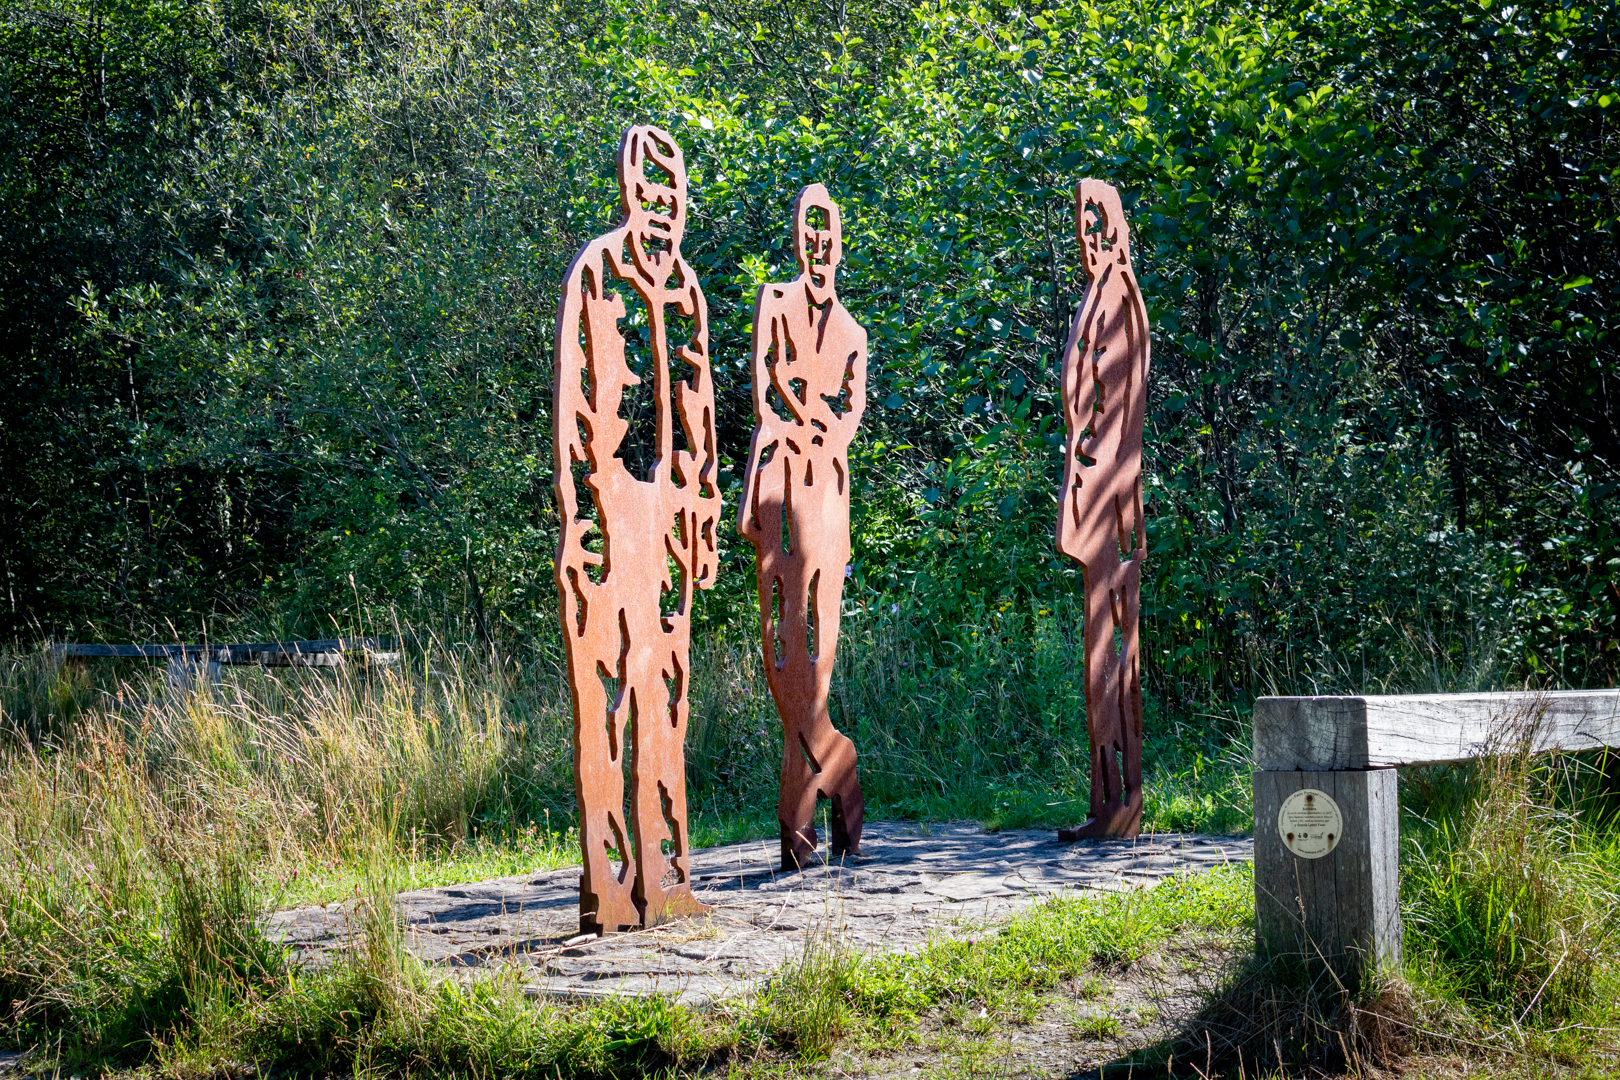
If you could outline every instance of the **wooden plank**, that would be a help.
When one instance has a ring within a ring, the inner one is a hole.
[[[1620,745],[1620,689],[1517,693],[1311,697],[1262,697],[1254,706],[1254,750],[1256,767],[1263,771],[1360,769],[1465,760],[1514,743],[1514,734],[1530,733],[1535,750],[1581,750]]]
[[[298,665],[319,666],[341,666],[318,660],[303,661],[284,657],[312,657],[353,652],[372,652],[382,648],[381,638],[367,637],[239,644],[52,644],[52,656],[59,659],[205,657],[216,663],[233,664],[269,663],[274,666]],[[266,653],[276,658],[267,661],[260,659]]]
[[[206,646],[194,645],[124,644],[120,645],[100,644],[55,644],[51,646],[52,656],[60,658],[167,658],[179,655],[198,655],[207,650]]]
[[[1401,929],[1398,873],[1399,829],[1396,770],[1382,769],[1358,771],[1254,773],[1255,844],[1254,855],[1258,949],[1266,956],[1300,956],[1309,967],[1327,966],[1352,990],[1369,963],[1397,969],[1401,961]],[[1344,834],[1337,846],[1324,857],[1309,860],[1290,853],[1278,832],[1277,817],[1283,801],[1293,792],[1307,788],[1321,789],[1337,802],[1344,817]]]

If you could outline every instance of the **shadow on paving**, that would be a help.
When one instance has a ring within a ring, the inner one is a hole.
[[[699,850],[691,855],[694,891],[710,909],[706,915],[636,932],[599,937],[578,935],[578,868],[402,893],[395,898],[407,949],[425,962],[461,967],[515,966],[534,995],[592,998],[622,994],[665,993],[688,1005],[747,990],[802,948],[809,928],[836,934],[853,949],[880,952],[913,948],[963,922],[1005,917],[1057,892],[1082,889],[1117,891],[1150,886],[1168,877],[1252,857],[1250,839],[1165,833],[1129,841],[1059,843],[1050,831],[1010,830],[989,834],[976,824],[871,823],[865,828],[862,855],[786,874],[778,869],[779,847],[773,838]],[[263,920],[268,937],[294,948],[300,963],[323,967],[355,945],[352,903],[275,912]]]

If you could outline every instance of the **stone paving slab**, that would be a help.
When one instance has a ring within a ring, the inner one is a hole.
[[[1076,889],[1111,891],[1150,887],[1167,877],[1252,858],[1252,839],[1164,833],[1131,841],[1058,842],[1052,831],[1008,830],[988,834],[976,824],[867,823],[861,856],[792,873],[780,872],[775,838],[697,850],[691,857],[694,891],[710,912],[645,931],[587,938],[578,934],[578,867],[399,894],[396,899],[408,950],[423,961],[464,968],[516,965],[533,994],[576,997],[665,992],[691,1004],[746,990],[801,949],[811,934],[833,934],[855,950],[883,951],[911,948],[967,922],[1005,917],[1055,892]],[[319,967],[337,960],[353,944],[349,903],[276,912],[264,919],[268,936],[297,950],[302,962]]]

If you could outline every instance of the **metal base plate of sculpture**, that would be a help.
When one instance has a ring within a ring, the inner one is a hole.
[[[1116,188],[1089,178],[1075,186],[1076,233],[1084,252],[1087,284],[1062,357],[1062,384],[1067,436],[1056,536],[1057,548],[1082,566],[1085,594],[1084,632],[1086,720],[1091,749],[1090,818],[1078,828],[1061,830],[1060,839],[1137,836],[1141,817],[1142,704],[1138,642],[1140,577],[1146,550],[1141,485],[1141,461],[1146,385],[1150,362],[1148,319],[1131,263],[1128,226]]]
[[[769,684],[783,723],[784,749],[779,806],[782,868],[793,870],[813,861],[818,840],[814,819],[818,797],[831,801],[829,855],[858,854],[864,810],[853,742],[833,726],[829,711],[829,693],[839,630],[842,590],[850,558],[848,449],[864,411],[867,334],[836,298],[835,275],[842,253],[840,211],[821,184],[802,189],[795,204],[795,247],[800,273],[793,281],[761,285],[755,301],[752,363],[755,423],[738,529],[755,547],[763,652]]]
[[[619,151],[618,175],[624,219],[614,230],[584,245],[568,269],[558,311],[554,400],[555,489],[562,523],[556,568],[574,709],[575,782],[582,849],[581,926],[587,932],[612,932],[703,911],[690,888],[684,760],[692,590],[712,586],[716,573],[716,528],[720,510],[706,303],[695,275],[680,253],[687,196],[683,156],[670,134],[641,125],[626,131]],[[629,750],[629,813],[625,813],[625,750]]]

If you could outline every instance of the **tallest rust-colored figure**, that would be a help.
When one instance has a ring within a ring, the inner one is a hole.
[[[1131,263],[1128,228],[1118,192],[1111,185],[1088,178],[1075,186],[1075,230],[1084,252],[1087,285],[1061,360],[1067,442],[1056,535],[1058,549],[1082,565],[1085,593],[1084,638],[1086,719],[1091,748],[1090,817],[1080,828],[1060,831],[1060,839],[1136,836],[1142,812],[1141,763],[1143,733],[1138,634],[1140,579],[1146,552],[1141,473],[1146,384],[1150,360],[1147,316]]]
[[[839,630],[842,589],[850,558],[848,448],[864,412],[867,334],[837,299],[835,277],[842,253],[840,212],[823,185],[811,183],[796,199],[794,245],[800,273],[793,281],[759,286],[754,313],[752,376],[755,428],[739,514],[739,530],[755,547],[763,649],[768,681],[784,726],[784,752],[779,803],[782,867],[792,871],[812,861],[818,841],[813,817],[819,796],[831,803],[830,855],[859,854],[864,809],[853,742],[834,728],[828,708],[831,678]]]
[[[554,395],[555,487],[562,523],[556,564],[575,715],[575,782],[584,860],[581,887],[581,929],[602,932],[655,924],[670,917],[701,912],[689,883],[684,756],[692,590],[711,587],[716,575],[717,463],[705,296],[679,250],[686,217],[686,175],[681,151],[666,131],[634,126],[623,135],[617,171],[625,219],[612,231],[586,244],[569,267],[559,304]],[[630,821],[624,813],[624,754],[628,735],[630,754]],[[625,356],[631,342],[645,369],[637,374]],[[629,289],[641,308],[632,318]]]

